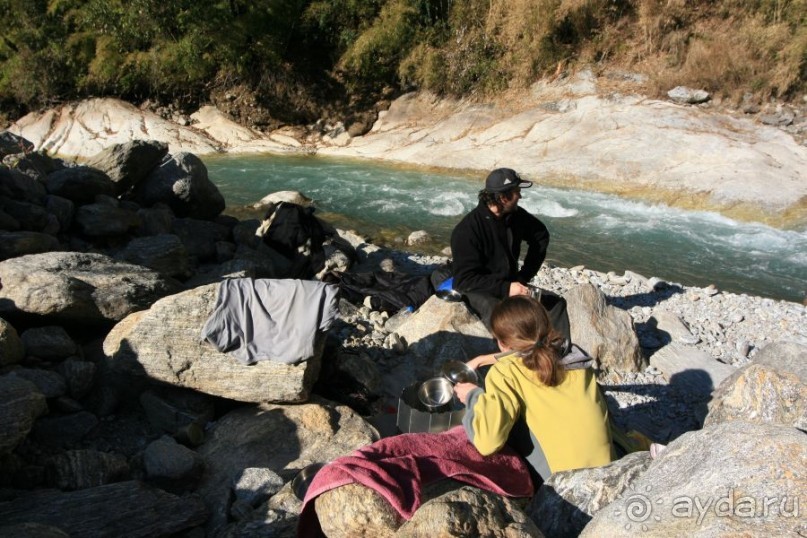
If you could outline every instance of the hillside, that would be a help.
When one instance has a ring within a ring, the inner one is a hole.
[[[646,95],[659,96],[677,84],[706,89],[717,102],[753,110],[789,102],[802,105],[807,78],[807,0],[717,0],[701,2],[678,0],[373,0],[232,0],[201,3],[183,0],[0,0],[4,29],[0,39],[0,123],[6,123],[30,111],[88,97],[111,96],[171,112],[192,111],[209,102],[250,127],[262,130],[334,118],[350,123],[405,92],[418,89],[449,97],[493,99],[504,91],[525,88],[540,78],[556,76],[586,64],[597,72],[622,72],[642,86]]]

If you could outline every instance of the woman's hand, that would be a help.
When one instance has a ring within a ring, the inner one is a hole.
[[[470,383],[457,383],[454,387],[454,394],[460,401],[463,405],[467,405],[467,400],[469,392],[478,387],[476,384]]]
[[[496,360],[493,354],[487,354],[478,356],[466,362],[467,366],[475,370],[483,366],[495,364]]]

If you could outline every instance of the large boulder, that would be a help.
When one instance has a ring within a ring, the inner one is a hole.
[[[117,259],[150,268],[166,276],[184,278],[190,275],[190,267],[187,250],[177,235],[169,234],[161,234],[159,235],[137,238],[129,242],[126,247],[115,256]]]
[[[106,173],[115,184],[117,194],[122,194],[144,179],[162,160],[168,152],[168,145],[162,142],[153,141],[134,140],[126,143],[116,144],[106,148],[86,161],[86,165],[98,169]]]
[[[34,150],[34,144],[23,137],[15,134],[9,131],[0,132],[0,159],[4,158],[7,155],[11,155],[19,153],[26,153]]]
[[[225,201],[218,189],[208,178],[207,169],[199,158],[190,153],[181,152],[165,160],[134,188],[133,199],[145,207],[160,202],[167,204],[177,216],[196,218],[204,220],[214,218],[225,209]]]
[[[14,200],[25,201],[33,203],[41,203],[47,193],[45,187],[40,183],[34,179],[16,170],[0,165],[0,196],[7,197]]]
[[[13,326],[0,317],[0,367],[18,363],[22,360],[25,354],[25,350],[24,345],[19,335]]]
[[[396,364],[395,370],[383,378],[383,390],[388,398],[396,403],[402,389],[414,382],[436,374],[444,362],[451,360],[465,361],[478,355],[497,351],[496,343],[483,323],[466,306],[463,302],[449,302],[432,296],[402,323],[395,330],[408,348],[407,355]]]
[[[75,323],[104,324],[122,319],[132,312],[146,308],[159,298],[177,292],[181,287],[180,283],[140,266],[119,262],[100,254],[65,252],[52,252],[19,257],[0,262],[0,280],[3,284],[0,294],[0,314],[7,315],[34,314],[44,316],[53,321]]]
[[[768,423],[788,425],[807,431],[807,346],[790,342],[779,342],[767,345],[754,357],[754,361],[723,382],[713,396],[706,419],[706,424],[711,425],[733,420],[740,420],[755,423]]]
[[[637,335],[634,330],[630,314],[607,304],[605,295],[592,284],[583,284],[573,288],[563,295],[567,302],[572,341],[596,360],[602,369],[612,369],[618,371],[634,372],[643,371],[647,364],[642,354]]]
[[[301,402],[307,399],[320,371],[321,349],[317,355],[296,365],[290,365],[268,360],[246,366],[229,354],[220,352],[212,345],[201,340],[201,329],[214,310],[219,284],[209,284],[167,297],[154,303],[149,310],[134,313],[121,321],[108,334],[102,347],[114,370],[196,390],[208,394],[246,402]]]
[[[645,471],[652,461],[649,452],[644,451],[630,454],[610,464],[600,467],[559,472],[552,475],[538,490],[525,511],[546,536],[561,538],[578,536],[594,515],[615,500],[630,486],[633,481]]]
[[[398,529],[396,536],[405,537],[437,536],[458,537],[471,536],[485,538],[535,537],[540,538],[544,536],[541,532],[512,499],[469,486],[464,486],[459,489],[441,495],[424,503],[411,518]]]
[[[75,214],[74,220],[81,232],[87,237],[106,237],[123,235],[141,226],[140,216],[136,212],[113,203],[109,200],[105,200],[98,203],[87,204],[79,207]]]
[[[0,454],[8,453],[16,447],[30,432],[37,417],[46,412],[47,408],[45,397],[39,392],[34,384],[20,377],[5,375],[0,378]]]
[[[273,471],[288,481],[301,469],[312,463],[331,461],[377,440],[379,433],[350,408],[317,398],[310,403],[299,405],[283,405],[265,404],[243,407],[220,418],[208,433],[208,439],[197,449],[205,461],[206,470],[199,490],[211,512],[207,527],[211,531],[226,525],[231,504],[235,496],[234,489],[246,468],[263,468]],[[285,505],[286,510],[299,512],[301,505],[298,499],[278,494],[272,500],[284,498],[288,501]]]
[[[201,500],[193,496],[179,497],[136,481],[128,481],[68,492],[53,490],[40,490],[32,492],[18,492],[13,498],[0,504],[0,520],[5,525],[29,524],[34,523],[52,526],[62,530],[70,536],[111,536],[142,537],[178,535],[183,530],[190,529],[204,522],[208,514]]]
[[[127,460],[123,455],[90,449],[70,450],[54,455],[47,460],[46,468],[49,481],[58,488],[66,491],[83,489],[95,487],[123,480],[128,477],[130,470]]]
[[[38,232],[26,231],[4,232],[0,231],[0,261],[27,255],[32,254],[40,254],[54,251],[60,249],[60,244],[57,238],[51,235]]]
[[[99,170],[85,166],[75,166],[54,171],[46,177],[45,184],[48,193],[66,198],[79,205],[93,202],[96,196],[101,195],[112,196],[116,194],[115,184],[106,174]]]
[[[684,434],[668,445],[666,449],[618,500],[599,511],[585,528],[581,537],[617,536],[645,532],[657,537],[678,537],[694,533],[707,537],[730,536],[784,536],[803,535],[806,529],[804,518],[799,516],[799,505],[807,495],[807,434],[795,428],[769,424],[756,425],[740,421],[731,421]]]

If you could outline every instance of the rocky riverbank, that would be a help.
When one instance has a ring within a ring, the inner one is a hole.
[[[807,116],[798,107],[746,106],[737,111],[712,103],[699,92],[676,89],[667,101],[642,97],[641,85],[625,74],[597,76],[587,70],[564,77],[536,82],[529,91],[501,97],[496,103],[442,100],[428,94],[405,94],[379,113],[375,124],[349,125],[320,123],[303,127],[288,127],[264,133],[234,123],[213,107],[206,107],[189,116],[162,117],[114,99],[96,99],[26,116],[14,124],[10,130],[32,141],[37,148],[68,157],[87,157],[112,144],[137,139],[163,140],[172,152],[185,151],[201,154],[222,151],[237,153],[250,152],[303,153],[353,157],[440,168],[485,171],[505,165],[538,182],[637,197],[685,208],[716,210],[737,219],[762,221],[777,226],[802,226],[807,220],[807,148],[804,144]]]
[[[27,141],[2,132],[0,179],[0,482],[0,535],[96,536],[103,535],[294,536],[302,504],[292,488],[293,479],[305,466],[334,459],[397,431],[396,410],[402,388],[434,374],[447,359],[466,360],[494,346],[483,324],[462,304],[431,297],[412,314],[376,311],[361,301],[339,300],[339,315],[310,359],[292,366],[264,360],[248,367],[200,340],[200,329],[213,310],[219,281],[226,278],[284,278],[291,269],[289,261],[261,240],[262,221],[220,216],[225,204],[199,159],[158,142],[132,142],[108,148],[80,166],[39,153]],[[668,537],[684,533],[785,535],[807,532],[798,511],[807,505],[807,369],[807,306],[683,285],[633,273],[603,274],[582,268],[543,267],[532,284],[563,294],[568,302],[573,340],[596,359],[611,418],[623,431],[634,430],[669,446],[657,460],[640,450],[602,468],[557,473],[529,499],[511,500],[451,480],[428,487],[414,517],[406,522],[375,492],[355,484],[332,490],[315,499],[315,509],[329,537],[426,535],[537,536],[614,535],[632,527]],[[384,249],[347,230],[335,230],[326,225],[326,270],[359,273],[383,270],[425,276],[447,259]],[[267,200],[307,203],[298,193],[278,193]],[[636,491],[650,511],[635,512]]]

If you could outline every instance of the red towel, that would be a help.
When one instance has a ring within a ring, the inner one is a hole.
[[[482,456],[468,440],[462,426],[458,426],[439,434],[423,433],[404,434],[383,439],[335,460],[321,469],[314,478],[305,496],[298,526],[298,536],[306,538],[324,536],[314,508],[314,499],[319,495],[334,488],[356,482],[374,490],[384,497],[407,521],[421,505],[421,488],[440,479],[451,478],[501,495],[513,497],[530,497],[533,493],[533,485],[527,465],[513,450],[507,447],[490,456]]]

